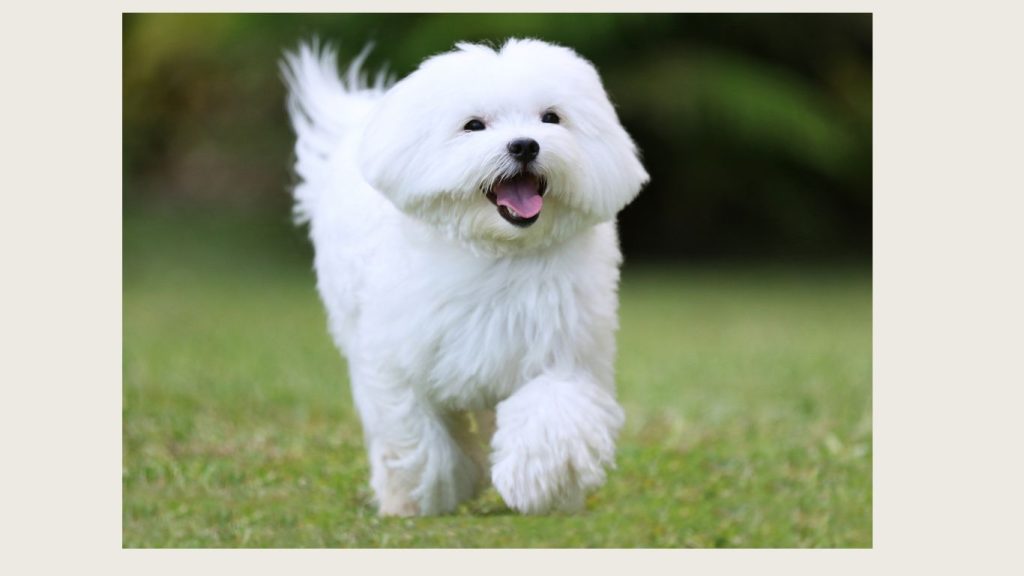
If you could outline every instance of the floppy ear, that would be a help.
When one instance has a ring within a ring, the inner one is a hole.
[[[430,153],[437,148],[432,141],[438,137],[422,119],[430,114],[430,104],[417,101],[415,93],[410,89],[407,78],[394,86],[381,100],[375,111],[371,114],[364,128],[357,160],[364,179],[387,197],[399,208],[405,208],[424,197],[430,190],[429,178],[431,170]]]
[[[602,219],[611,219],[637,196],[641,189],[650,179],[639,158],[639,152],[630,137],[616,120],[602,131],[602,136],[591,140],[587,145],[588,150],[584,157],[590,165],[585,172],[585,177],[588,181],[586,188],[596,212]]]
[[[639,151],[629,135],[620,123],[614,109],[598,81],[594,96],[580,103],[581,118],[579,143],[582,150],[579,156],[580,168],[576,174],[581,180],[578,184],[587,196],[586,206],[580,206],[593,214],[602,221],[611,219],[637,196],[642,187],[649,181],[649,176],[639,158]]]
[[[416,129],[417,124],[404,116],[402,107],[394,104],[399,86],[397,84],[381,101],[364,126],[361,144],[358,151],[358,163],[364,178],[371,186],[390,197],[402,190],[401,182],[410,156],[416,153],[413,144],[417,138],[412,134]]]

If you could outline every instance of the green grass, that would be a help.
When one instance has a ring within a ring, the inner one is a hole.
[[[290,231],[285,220],[266,228],[242,221],[149,215],[124,220],[123,357],[123,546],[129,547],[871,547],[871,284],[867,268],[819,270],[756,268],[625,268],[621,293],[618,382],[628,421],[619,443],[618,466],[605,486],[588,499],[586,512],[576,516],[522,517],[510,513],[493,490],[451,516],[413,519],[378,519],[371,505],[360,428],[348,392],[345,363],[330,343],[301,231]]]

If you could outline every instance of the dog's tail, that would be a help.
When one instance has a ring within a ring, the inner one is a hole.
[[[342,144],[344,138],[360,127],[362,121],[372,109],[376,100],[384,93],[393,81],[382,69],[370,83],[362,67],[373,45],[367,45],[349,65],[343,77],[339,76],[336,49],[314,40],[300,44],[296,50],[286,52],[280,63],[281,74],[288,90],[287,108],[296,137],[295,154],[295,172],[300,180],[293,192],[295,199],[294,215],[297,222],[306,222],[314,212],[318,194],[326,185],[324,178],[328,177],[331,158]]]

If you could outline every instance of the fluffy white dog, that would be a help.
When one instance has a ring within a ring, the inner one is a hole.
[[[428,515],[450,512],[491,481],[509,507],[524,513],[581,510],[586,492],[604,483],[606,468],[614,465],[615,439],[625,417],[615,398],[613,371],[620,255],[614,218],[649,180],[633,142],[619,122],[594,67],[571,50],[536,40],[510,40],[500,48],[460,43],[454,51],[429,58],[412,74],[391,86],[381,75],[369,86],[360,71],[365,51],[340,79],[333,51],[307,46],[287,55],[282,69],[290,91],[289,110],[296,133],[296,215],[310,224],[319,292],[328,312],[330,332],[349,363],[354,400],[362,419],[372,473],[370,482],[383,515]]]

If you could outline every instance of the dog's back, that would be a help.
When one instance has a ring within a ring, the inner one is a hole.
[[[394,209],[364,181],[356,164],[356,153],[365,123],[390,83],[383,73],[377,74],[373,82],[368,82],[362,66],[369,51],[368,46],[351,63],[343,76],[339,76],[336,51],[329,47],[321,47],[315,42],[301,44],[296,51],[286,53],[280,66],[288,90],[287,107],[296,136],[295,155],[295,171],[298,181],[293,190],[296,223],[308,223],[314,248],[319,292],[331,317],[329,324],[336,342],[345,351],[351,325],[357,315],[362,274],[360,268],[374,248],[374,239],[381,227],[381,220],[394,215]]]

